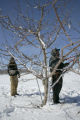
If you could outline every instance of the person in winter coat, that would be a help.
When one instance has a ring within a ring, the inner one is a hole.
[[[59,93],[60,93],[62,87],[63,80],[61,75],[62,74],[62,69],[70,64],[68,63],[63,63],[62,61],[56,70],[56,71],[54,75],[52,75],[52,86],[59,79],[58,83],[55,84],[54,86],[52,87],[52,90],[53,90],[53,101],[56,104],[61,102],[59,101]],[[60,49],[57,49],[57,48],[54,49],[51,51],[51,57],[49,61],[50,72],[52,72],[57,63],[59,62],[60,59],[59,56],[61,55],[59,54]],[[59,78],[60,78],[60,79]]]
[[[18,70],[17,65],[13,57],[11,57],[8,65],[8,73],[10,77],[11,85],[11,96],[13,96],[18,95],[17,91],[18,83],[18,77],[20,77],[20,74]]]

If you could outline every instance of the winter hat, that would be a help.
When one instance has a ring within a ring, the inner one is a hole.
[[[51,54],[52,55],[56,55],[57,52],[61,50],[56,48],[54,49],[52,49]]]

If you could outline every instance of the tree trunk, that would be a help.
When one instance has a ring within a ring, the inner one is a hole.
[[[45,105],[47,101],[48,93],[48,79],[45,80],[44,89],[44,98],[43,105]]]
[[[47,64],[46,53],[45,49],[43,49],[44,59],[44,65],[45,63],[44,67],[45,65],[44,70],[45,78],[46,78],[44,82],[44,96],[43,105],[45,105],[47,101],[48,95],[48,84],[47,71]]]

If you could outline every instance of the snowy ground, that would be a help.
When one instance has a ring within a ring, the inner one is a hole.
[[[38,87],[36,80],[32,80],[32,75],[24,76],[22,76],[19,80],[18,92],[20,95],[21,96],[11,97],[10,94],[10,83],[9,76],[7,75],[0,75],[0,120],[80,120],[80,76],[75,74],[71,72],[67,73],[66,73],[63,78],[64,78],[64,81],[62,90],[60,96],[61,100],[63,103],[64,104],[59,104],[55,105],[51,103],[53,102],[51,100],[46,106],[42,107],[38,107],[36,106],[41,104],[41,99]],[[42,95],[43,95],[43,87],[41,82],[39,79],[39,83]]]

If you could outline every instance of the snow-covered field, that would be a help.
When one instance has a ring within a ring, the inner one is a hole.
[[[63,78],[64,78],[64,81],[62,90],[60,96],[60,101],[62,101],[62,104],[53,105],[51,99],[48,103],[48,104],[43,107],[39,107],[37,106],[41,104],[41,99],[40,94],[37,83],[36,79],[34,80],[32,80],[32,75],[23,76],[19,79],[18,92],[21,95],[14,97],[10,96],[10,83],[9,76],[7,75],[0,75],[0,120],[80,120],[80,76],[74,73],[70,72],[68,73],[66,73]],[[41,92],[43,98],[43,89],[42,82],[39,80],[38,80]]]

